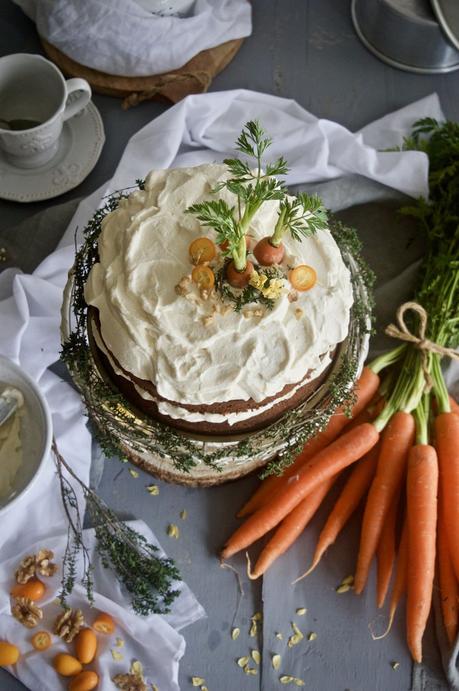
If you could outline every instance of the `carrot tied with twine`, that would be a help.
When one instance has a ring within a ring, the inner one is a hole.
[[[418,303],[409,300],[398,307],[396,314],[398,325],[391,324],[386,327],[385,332],[388,336],[405,342],[410,343],[420,350],[422,355],[422,367],[426,382],[426,388],[431,389],[432,385],[428,362],[428,353],[435,353],[441,356],[446,356],[452,359],[459,361],[459,353],[452,348],[445,347],[426,338],[426,333],[428,317],[427,311]],[[404,317],[406,311],[410,310],[416,312],[419,318],[419,324],[418,335],[411,332],[407,326]]]

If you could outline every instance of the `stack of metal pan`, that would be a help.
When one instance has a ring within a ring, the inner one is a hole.
[[[352,0],[352,18],[356,32],[366,47],[383,61],[397,68],[421,74],[445,73],[459,69],[459,0]]]

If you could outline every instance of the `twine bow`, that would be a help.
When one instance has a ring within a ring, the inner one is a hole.
[[[398,326],[391,324],[385,328],[385,333],[389,336],[400,340],[412,344],[421,351],[422,359],[422,367],[427,386],[429,390],[432,385],[428,364],[428,353],[430,352],[459,361],[459,353],[453,349],[438,344],[425,338],[428,316],[426,310],[418,303],[409,301],[402,304],[397,310],[396,315]],[[405,312],[409,310],[416,312],[419,318],[419,324],[418,335],[411,332],[406,325],[404,318]]]

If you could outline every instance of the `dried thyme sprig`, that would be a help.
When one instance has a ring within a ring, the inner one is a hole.
[[[134,611],[145,616],[151,613],[163,614],[169,612],[171,604],[180,592],[172,589],[172,582],[180,579],[180,575],[172,560],[160,557],[158,548],[147,541],[145,537],[122,522],[97,494],[81,481],[62,456],[54,439],[52,447],[60,485],[63,505],[69,523],[67,544],[63,559],[61,601],[64,606],[73,589],[77,576],[76,563],[77,555],[81,551],[83,555],[83,581],[89,602],[93,604],[93,568],[89,551],[84,542],[81,518],[74,488],[63,472],[63,467],[82,489],[94,527],[97,543],[97,548],[104,566],[112,569],[131,595],[131,601]]]

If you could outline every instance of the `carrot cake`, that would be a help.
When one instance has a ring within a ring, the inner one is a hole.
[[[225,163],[150,172],[141,188],[121,199],[118,207],[104,218],[99,244],[99,261],[92,266],[85,288],[85,301],[89,304],[91,348],[116,387],[138,408],[175,428],[203,435],[225,435],[257,430],[273,422],[287,411],[299,405],[316,390],[327,373],[337,346],[347,336],[353,296],[350,276],[339,249],[324,222],[311,233],[286,232],[282,237],[282,252],[273,253],[277,243],[265,240],[280,228],[279,219],[297,206],[297,199],[284,193],[268,193],[246,226],[243,245],[228,232],[229,241],[224,240],[229,208],[235,216],[241,204],[233,172]],[[242,279],[241,246],[248,276]],[[305,229],[311,216],[301,211]],[[223,216],[212,224],[214,212]],[[247,209],[251,198],[245,196]],[[235,281],[229,276],[232,267]]]

